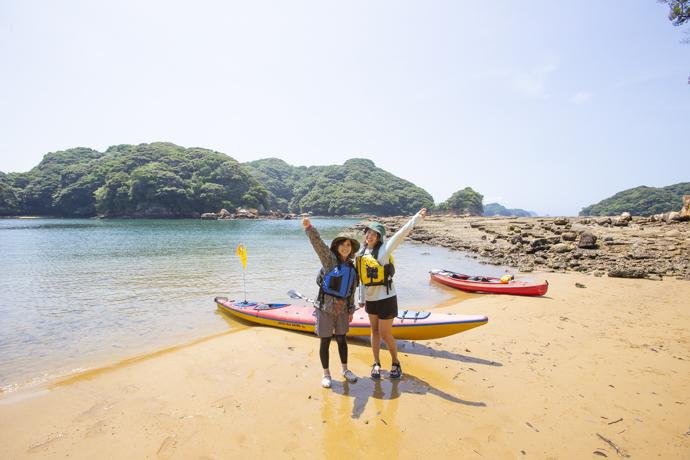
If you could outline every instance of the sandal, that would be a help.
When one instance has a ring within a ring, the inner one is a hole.
[[[371,374],[371,378],[375,380],[379,380],[381,379],[381,375],[380,371],[381,367],[380,363],[376,362],[372,365]]]
[[[400,379],[402,376],[402,370],[400,364],[401,363],[393,363],[391,367],[391,372],[390,370],[389,377],[392,379]]]

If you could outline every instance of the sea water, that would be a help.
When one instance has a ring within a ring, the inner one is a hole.
[[[266,302],[297,302],[287,296],[287,290],[295,289],[313,298],[317,294],[316,277],[320,264],[305,234],[300,220],[255,220],[227,221],[176,220],[28,219],[1,219],[0,224],[0,389],[5,392],[60,376],[227,330],[238,325],[226,321],[213,302],[215,296],[245,299]],[[405,241],[395,252],[396,270],[395,279],[400,308],[429,308],[454,298],[454,290],[429,282],[428,271],[433,268],[453,269],[460,272],[498,275],[504,268],[479,264],[462,253]],[[339,219],[312,219],[327,244],[339,232],[355,224],[357,220]],[[235,251],[240,242],[247,248],[247,267],[245,271]]]

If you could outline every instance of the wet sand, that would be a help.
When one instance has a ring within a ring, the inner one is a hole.
[[[333,389],[321,389],[317,342],[311,335],[242,324],[225,316],[229,332],[87,373],[38,392],[4,395],[0,400],[0,458],[174,458],[187,459],[258,458],[538,458],[686,458],[690,457],[690,282],[671,279],[660,281],[600,278],[580,274],[530,273],[531,278],[546,277],[551,284],[546,298],[457,294],[457,302],[433,310],[488,315],[490,324],[455,336],[431,341],[399,343],[405,377],[401,382],[361,380],[347,386],[337,372]],[[367,374],[372,359],[367,341],[350,340],[350,366],[357,374]],[[331,370],[339,368],[335,343],[331,347]],[[390,357],[383,351],[383,366],[388,369]]]

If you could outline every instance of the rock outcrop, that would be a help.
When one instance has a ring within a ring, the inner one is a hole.
[[[486,263],[516,267],[521,271],[575,271],[601,276],[656,279],[667,276],[690,280],[690,223],[671,218],[659,219],[629,216],[625,214],[617,217],[594,218],[578,217],[565,218],[523,217],[518,218],[502,217],[471,217],[429,216],[413,230],[409,238],[416,241],[466,252]],[[392,233],[407,221],[408,217],[380,218]],[[614,225],[624,220],[626,225]]]

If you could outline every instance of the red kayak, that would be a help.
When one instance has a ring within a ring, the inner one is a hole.
[[[546,294],[548,287],[548,282],[546,281],[540,283],[534,282],[525,282],[512,280],[505,282],[499,278],[475,276],[466,275],[444,270],[432,270],[430,273],[431,279],[440,283],[460,290],[472,292],[521,295],[532,296],[540,296]]]

